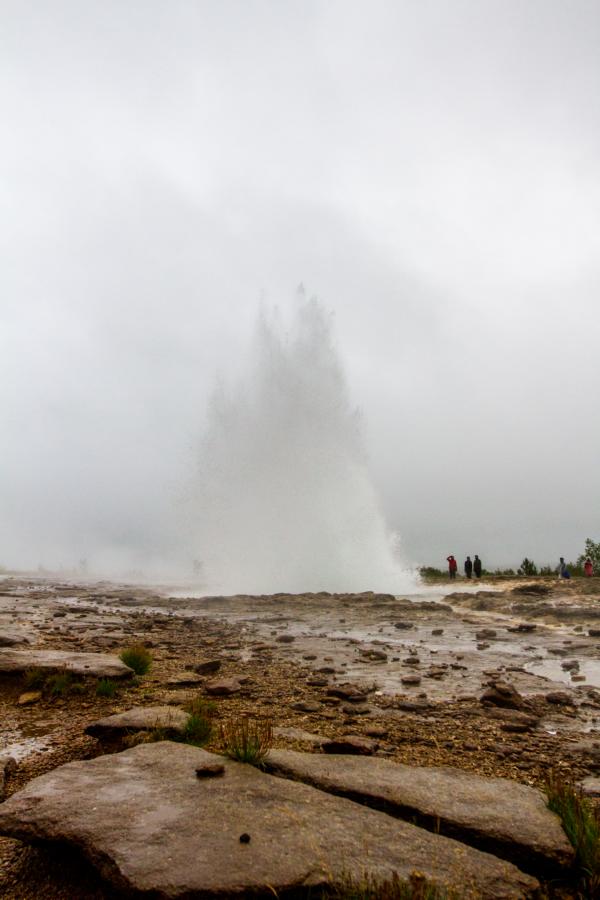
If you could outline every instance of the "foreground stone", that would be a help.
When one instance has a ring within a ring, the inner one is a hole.
[[[24,629],[18,626],[14,627],[8,626],[0,626],[0,647],[10,647],[33,643],[35,639],[35,635],[31,632]]]
[[[454,885],[461,897],[514,898],[533,897],[539,883],[508,863],[368,808],[301,783],[285,780],[187,745],[165,742],[141,745],[119,754],[67,764],[34,780],[0,806],[0,834],[26,841],[60,841],[80,850],[117,890],[151,894],[155,898],[242,896],[246,894],[270,896],[286,889],[338,882],[347,875],[360,879],[367,870],[374,878],[390,878],[393,872],[407,880],[415,869],[440,885]],[[200,777],[203,767],[213,771],[216,761],[225,769],[218,777]]]
[[[100,719],[86,727],[85,733],[98,739],[104,743],[115,743],[134,733],[142,731],[148,732],[160,729],[164,734],[165,739],[178,736],[182,734],[190,716],[182,710],[169,706],[156,706],[154,707],[138,707]]]
[[[351,798],[402,817],[413,819],[487,851],[500,855],[534,871],[567,866],[573,862],[574,852],[563,831],[558,817],[547,808],[544,795],[538,790],[506,779],[481,777],[455,768],[417,767],[398,764],[382,759],[312,754],[286,750],[271,750],[266,761],[267,770],[274,774],[303,781],[331,793]]]
[[[104,653],[93,653],[62,651],[0,649],[0,675],[16,675],[33,668],[37,668],[49,671],[66,671],[82,676],[88,676],[102,678],[131,678],[135,673],[116,656]]]

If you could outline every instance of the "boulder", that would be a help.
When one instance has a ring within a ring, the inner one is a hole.
[[[194,672],[199,675],[214,674],[221,668],[221,661],[217,659],[203,661],[194,665]]]
[[[523,698],[519,692],[509,683],[499,680],[493,680],[488,683],[488,688],[482,695],[480,699],[481,703],[507,708],[518,709],[523,706]]]
[[[116,656],[106,653],[99,653],[47,650],[22,650],[0,649],[0,675],[17,675],[33,668],[38,668],[47,671],[67,671],[73,674],[101,678],[131,678],[135,673]]]
[[[163,742],[138,746],[122,753],[69,763],[29,782],[25,788],[0,805],[0,834],[28,842],[60,842],[79,849],[117,891],[150,895],[155,898],[270,896],[293,889],[299,890],[339,882],[346,876],[362,879],[365,873],[376,879],[390,878],[393,872],[407,881],[415,870],[437,884],[459,888],[461,897],[517,899],[534,896],[539,883],[507,862],[353,802],[297,782],[271,776],[248,765],[227,760],[188,745]],[[197,773],[204,768],[214,769],[215,762],[224,765],[220,777],[199,777]]]
[[[241,685],[238,678],[231,677],[227,678],[216,679],[205,683],[204,688],[209,695],[222,696],[227,696],[239,692],[241,689]]]
[[[574,860],[574,852],[562,829],[559,818],[547,808],[545,795],[539,790],[503,778],[488,778],[450,767],[414,767],[376,758],[369,759],[358,756],[329,756],[285,750],[272,750],[266,760],[267,770],[275,774],[302,781],[337,795],[349,797],[402,818],[407,818],[510,860],[535,871],[568,866]]]
[[[92,723],[85,728],[85,733],[98,739],[103,743],[112,743],[120,741],[127,736],[140,731],[153,731],[158,729],[163,733],[165,738],[178,736],[183,733],[189,717],[187,713],[171,706],[150,706],[148,707],[138,707],[100,719]]]

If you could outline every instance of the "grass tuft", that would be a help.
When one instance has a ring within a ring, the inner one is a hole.
[[[260,765],[266,757],[272,745],[273,739],[273,731],[271,721],[262,722],[245,717],[239,721],[228,723],[220,726],[220,741],[222,753],[232,759],[254,765]]]
[[[343,877],[339,883],[330,885],[323,889],[320,898],[333,900],[459,900],[459,895],[452,889],[441,887],[431,882],[420,872],[413,872],[408,881],[401,880],[395,871],[389,879],[380,879],[366,872],[360,879],[349,876]]]
[[[600,898],[600,815],[576,784],[551,771],[546,780],[546,790],[549,808],[560,816],[565,831],[576,853],[576,863],[581,874],[582,889],[586,898]]]
[[[121,652],[120,659],[130,668],[134,671],[136,675],[145,675],[151,669],[152,663],[152,655],[148,649],[141,644],[135,644]]]
[[[182,737],[183,742],[197,746],[201,746],[207,743],[211,736],[212,732],[212,723],[210,719],[204,716],[201,716],[191,713],[184,729]]]
[[[45,684],[46,674],[41,668],[30,668],[25,672],[23,677],[24,687],[28,690],[41,690]]]
[[[68,672],[57,672],[50,675],[45,681],[45,689],[51,697],[60,697],[66,695],[69,691],[72,685],[72,675]]]
[[[98,681],[96,687],[96,695],[99,697],[112,698],[116,695],[118,688],[117,683],[108,678],[103,678]]]

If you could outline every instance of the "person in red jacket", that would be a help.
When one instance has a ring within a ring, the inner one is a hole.
[[[451,554],[447,559],[449,570],[449,577],[452,579],[456,578],[457,567],[457,563],[455,557]]]
[[[591,560],[588,556],[585,561],[584,566],[584,573],[586,577],[591,577],[593,574],[593,565]]]

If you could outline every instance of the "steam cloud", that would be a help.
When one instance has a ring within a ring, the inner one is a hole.
[[[212,589],[229,592],[404,590],[415,581],[399,562],[393,536],[389,535],[370,479],[362,441],[359,415],[350,405],[344,373],[333,344],[330,317],[317,301],[299,293],[288,330],[277,313],[261,313],[256,331],[255,344],[246,373],[233,388],[219,383],[210,405],[208,427],[201,449],[196,484],[192,495],[190,528],[195,538],[195,555],[201,563],[202,574]]]

